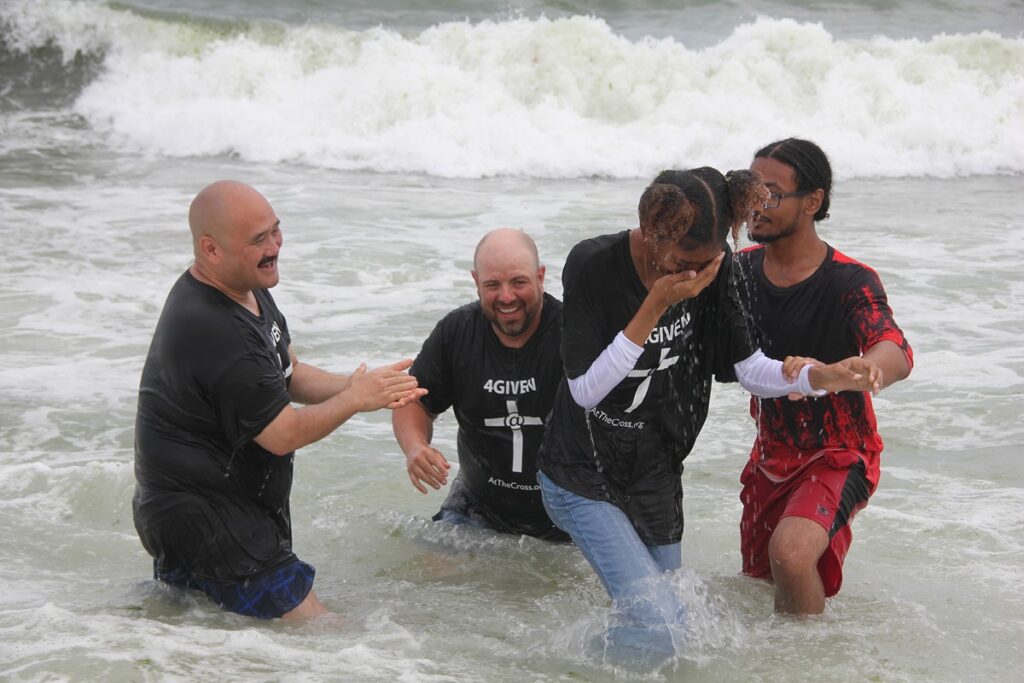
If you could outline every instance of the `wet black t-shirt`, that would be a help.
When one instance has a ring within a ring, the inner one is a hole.
[[[585,412],[572,398],[566,380],[559,385],[554,412],[540,454],[540,469],[560,486],[587,498],[609,501],[626,511],[644,543],[656,546],[680,541],[683,530],[681,473],[684,459],[689,453],[706,418],[713,375],[722,381],[735,381],[733,365],[753,354],[732,279],[732,257],[728,252],[715,280],[698,296],[670,307],[652,331],[633,370],[593,409]],[[583,375],[594,361],[631,320],[648,293],[632,263],[628,231],[585,240],[572,249],[563,272],[564,301],[562,350],[567,378]]]
[[[437,416],[453,406],[458,425],[457,446],[460,471],[445,505],[461,511],[466,505],[496,530],[554,540],[563,540],[565,535],[552,524],[543,507],[536,477],[536,455],[562,372],[559,348],[562,304],[545,293],[539,327],[522,348],[508,348],[501,343],[476,301],[449,312],[436,326],[424,344],[410,371],[429,393],[420,400],[428,411]]]
[[[294,454],[278,457],[252,441],[290,402],[287,385],[291,372],[287,323],[267,290],[255,290],[262,316],[256,316],[218,290],[200,282],[186,271],[171,289],[155,331],[141,379],[136,422],[135,447],[136,488],[133,503],[135,524],[145,549],[156,559],[159,572],[181,570],[199,577],[227,581],[241,581],[292,561],[289,502]]]

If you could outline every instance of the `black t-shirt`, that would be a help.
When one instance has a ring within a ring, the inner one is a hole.
[[[453,482],[452,493],[444,504],[459,508],[466,503],[495,530],[555,540],[564,537],[552,524],[543,507],[536,477],[536,457],[562,371],[559,347],[562,305],[557,299],[545,293],[539,327],[522,348],[508,348],[501,343],[476,301],[448,313],[436,326],[424,344],[410,371],[429,393],[420,400],[426,409],[437,416],[453,406],[458,428],[459,486]]]
[[[750,356],[752,351],[732,280],[732,258],[728,252],[716,278],[698,297],[671,306],[652,331],[633,370],[593,409],[585,412],[573,399],[564,380],[559,387],[554,412],[540,455],[540,469],[560,486],[588,498],[611,502],[626,511],[645,544],[658,545],[679,542],[683,529],[681,472],[684,458],[689,454],[706,418],[713,373],[720,381],[735,381],[733,364]],[[573,248],[563,270],[564,308],[562,351],[567,377],[574,378],[584,374],[594,361],[631,320],[648,293],[632,263],[628,231],[585,240]]]
[[[171,289],[155,331],[141,379],[136,422],[134,520],[143,545],[156,560],[160,571],[182,570],[198,577],[227,581],[241,581],[292,561],[289,497],[293,470],[293,453],[280,458],[251,441],[289,404],[288,382],[291,372],[287,323],[267,290],[255,290],[262,316],[256,316],[213,287],[201,283],[186,271]]]
[[[895,321],[881,282],[875,271],[828,246],[825,260],[810,277],[790,287],[776,287],[764,274],[765,249],[758,245],[736,255],[740,280],[739,293],[753,323],[751,335],[768,356],[778,358],[788,355],[809,356],[827,364],[858,355],[885,339],[898,345],[912,363],[912,349]],[[776,478],[788,477],[824,448],[854,451],[863,457],[871,484],[877,483],[882,442],[878,434],[870,395],[865,392],[842,392],[815,399],[791,402],[785,398],[765,399],[751,398],[751,413],[758,422],[758,434],[751,457]]]

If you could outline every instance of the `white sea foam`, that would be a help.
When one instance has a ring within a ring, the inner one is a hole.
[[[602,19],[592,17],[444,23],[408,36],[382,28],[354,31],[331,25],[201,24],[142,17],[122,10],[61,0],[10,3],[0,14],[17,50],[50,43],[60,46],[67,61],[79,52],[104,54],[104,70],[80,95],[74,108],[94,127],[128,149],[166,156],[235,155],[258,162],[294,161],[328,168],[412,172],[455,177],[506,175],[647,177],[660,168],[711,162],[718,166],[744,167],[752,150],[769,140],[796,134],[816,139],[834,155],[839,176],[947,176],[1024,172],[1024,38],[1008,38],[987,32],[916,39],[836,39],[820,25],[766,17],[737,27],[728,38],[706,49],[692,49],[670,38],[630,40],[614,33]]]
[[[818,227],[831,244],[877,268],[917,357],[915,372],[874,401],[886,448],[879,490],[857,518],[842,591],[819,620],[772,617],[772,586],[739,575],[739,477],[754,433],[745,391],[717,385],[708,421],[684,472],[686,523],[679,591],[692,609],[694,645],[665,675],[615,671],[585,658],[584,641],[604,627],[608,596],[578,549],[429,522],[447,491],[421,496],[411,488],[385,412],[359,416],[298,455],[291,507],[297,554],[317,567],[316,591],[346,622],[293,627],[225,614],[202,596],[158,586],[132,523],[132,433],[139,374],[166,291],[190,260],[187,203],[202,184],[219,177],[243,178],[266,193],[286,226],[281,283],[275,290],[300,358],[338,371],[413,355],[443,313],[476,297],[468,272],[475,242],[490,227],[519,224],[536,237],[555,296],[563,257],[579,239],[634,226],[636,202],[645,180],[445,179],[437,175],[637,173],[679,162],[745,165],[751,149],[779,134],[815,134],[845,175],[1020,171],[1020,41],[979,34],[903,40],[834,38],[817,25],[766,19],[710,36],[699,51],[670,40],[625,39],[594,18],[448,23],[412,32],[222,22],[133,14],[120,4],[0,1],[0,25],[7,48],[21,51],[10,73],[37,70],[59,88],[89,78],[74,115],[63,96],[51,108],[0,111],[0,224],[8,256],[0,280],[0,525],[0,677],[28,680],[164,680],[443,681],[468,680],[650,680],[841,679],[851,671],[876,680],[1016,680],[1005,659],[1021,642],[1024,493],[1018,459],[1024,439],[1024,369],[1019,176],[839,182],[831,220]],[[450,411],[435,426],[435,446],[456,461],[456,421]],[[330,172],[322,167],[417,170],[417,175]],[[265,2],[233,4],[258,15]]]

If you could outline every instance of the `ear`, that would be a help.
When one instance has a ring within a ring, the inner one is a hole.
[[[543,286],[545,274],[546,274],[546,266],[542,265],[538,268],[537,274],[537,278],[542,287]]]
[[[216,263],[220,260],[222,254],[220,247],[214,239],[208,235],[202,235],[199,239],[199,253],[205,260]]]
[[[479,287],[479,280],[477,272],[475,270],[471,270],[471,274],[474,282],[477,287],[478,289]]]
[[[804,202],[803,213],[808,214],[812,216],[815,215],[822,205],[824,198],[824,190],[819,188],[808,194],[803,197]]]

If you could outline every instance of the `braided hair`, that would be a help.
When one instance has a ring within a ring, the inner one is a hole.
[[[730,171],[725,175],[710,166],[686,170],[663,170],[645,190],[640,199],[638,210],[640,223],[654,235],[688,243],[694,247],[712,243],[723,244],[731,231],[734,243],[738,240],[740,226],[766,197],[767,192],[758,176],[747,170]]]
[[[769,144],[755,153],[755,158],[771,158],[789,166],[794,170],[797,181],[797,191],[809,193],[820,188],[824,193],[823,201],[814,216],[815,222],[828,218],[828,213],[832,183],[832,170],[827,156],[817,144],[808,140],[797,138],[788,138]]]

